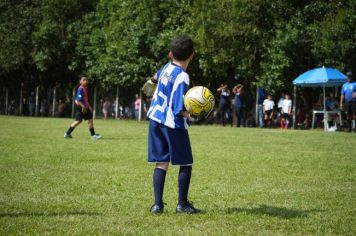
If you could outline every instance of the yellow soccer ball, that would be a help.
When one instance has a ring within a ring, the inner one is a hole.
[[[211,112],[214,108],[215,102],[214,96],[211,91],[207,88],[202,86],[197,86],[188,90],[184,97],[184,104],[187,111],[194,117],[199,117],[203,115],[205,117],[209,116]]]

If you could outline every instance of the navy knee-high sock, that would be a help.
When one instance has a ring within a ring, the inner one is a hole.
[[[165,179],[166,175],[166,171],[160,168],[156,168],[154,169],[153,180],[154,191],[155,201],[155,205],[163,206],[163,195]]]
[[[188,199],[188,194],[191,177],[192,170],[192,166],[181,166],[179,172],[178,179],[179,193],[178,204],[183,205],[184,205],[187,203]]]

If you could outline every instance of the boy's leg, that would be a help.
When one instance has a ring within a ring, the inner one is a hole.
[[[157,163],[153,174],[153,181],[154,193],[155,201],[154,206],[157,206],[163,209],[163,196],[165,180],[166,174],[168,169],[169,163]]]
[[[166,129],[161,125],[154,121],[150,120],[149,124],[148,145],[148,162],[155,163],[155,167],[153,173],[153,179],[154,200],[154,204],[151,208],[151,213],[156,214],[163,213],[164,208],[163,203],[163,196],[164,188],[166,173],[168,169],[170,160],[169,150],[167,137],[164,133]]]
[[[188,194],[190,183],[192,170],[192,166],[180,166],[180,168],[178,176],[179,196],[178,197],[178,204],[183,206],[187,204],[188,202]]]
[[[178,177],[179,194],[178,203],[176,210],[176,213],[183,213],[194,214],[202,212],[201,210],[194,207],[192,203],[188,201],[188,195],[191,177],[192,170],[192,166],[180,166],[180,169]]]
[[[69,128],[66,132],[65,134],[68,136],[70,136],[73,131],[75,128],[76,127],[81,123],[81,120],[77,120],[71,124]]]
[[[97,140],[102,138],[102,136],[98,134],[96,134],[94,128],[93,123],[93,119],[89,119],[88,122],[88,127],[91,135],[91,139],[93,140]]]
[[[88,122],[88,126],[91,136],[94,136],[95,134],[94,126],[93,123],[93,119],[89,119]]]
[[[280,128],[283,129],[284,127],[284,118],[281,118],[280,123]]]

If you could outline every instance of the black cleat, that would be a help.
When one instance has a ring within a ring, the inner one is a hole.
[[[150,210],[152,214],[159,214],[163,213],[164,209],[164,205],[154,205],[156,204],[152,205],[152,206]]]
[[[195,214],[203,212],[201,210],[194,207],[192,202],[188,202],[184,204],[178,204],[176,209],[176,213],[180,213]]]

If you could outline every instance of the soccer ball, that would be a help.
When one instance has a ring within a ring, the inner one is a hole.
[[[214,97],[211,91],[205,87],[201,86],[197,86],[188,90],[184,97],[184,104],[187,111],[194,117],[199,117],[204,116],[205,118],[209,116],[212,110],[214,109],[215,101]]]

